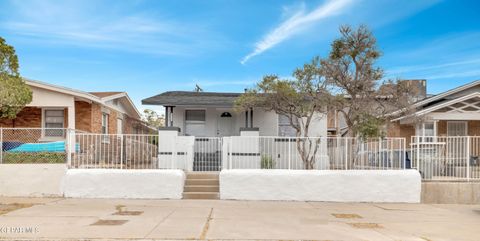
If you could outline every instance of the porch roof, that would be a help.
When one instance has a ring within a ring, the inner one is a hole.
[[[142,104],[149,105],[177,106],[206,106],[229,107],[233,107],[235,99],[241,95],[241,93],[233,93],[211,92],[204,92],[182,91],[168,91],[155,96],[150,97],[142,100]]]

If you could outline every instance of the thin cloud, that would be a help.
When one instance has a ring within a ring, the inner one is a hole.
[[[150,15],[143,12],[135,12],[124,6],[127,9],[112,10],[111,6],[96,4],[97,8],[92,8],[88,2],[64,2],[60,3],[48,1],[19,1],[13,3],[9,12],[14,16],[8,20],[0,23],[0,28],[32,42],[48,45],[66,45],[80,47],[111,49],[124,51],[163,55],[185,55],[189,56],[200,51],[207,51],[220,42],[224,41],[222,37],[206,28],[195,23],[182,23],[156,15]],[[33,12],[32,9],[39,9]]]
[[[304,30],[312,24],[320,20],[343,13],[353,2],[353,0],[328,0],[328,1],[314,9],[313,11],[306,13],[304,7],[296,12],[289,18],[283,22],[281,24],[266,35],[259,41],[255,45],[255,49],[241,60],[240,63],[244,64],[253,57],[260,54],[282,42],[294,35]]]

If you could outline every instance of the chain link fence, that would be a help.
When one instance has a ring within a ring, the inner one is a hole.
[[[66,163],[67,157],[67,145],[66,138],[68,130],[64,128],[0,128],[0,142],[1,146],[0,155],[0,164],[26,164],[59,163]]]

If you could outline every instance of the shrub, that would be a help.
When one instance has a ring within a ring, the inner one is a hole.
[[[66,163],[66,153],[52,152],[4,152],[3,157],[3,164],[21,164],[42,163]]]
[[[261,169],[273,169],[275,164],[275,163],[270,155],[262,155],[261,158]]]

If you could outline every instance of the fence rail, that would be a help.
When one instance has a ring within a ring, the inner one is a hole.
[[[103,134],[81,133],[74,133],[71,139],[75,142],[70,145],[75,147],[69,163],[69,168],[100,168],[123,169],[158,169],[158,164],[157,160],[158,156],[158,135],[138,134]]]
[[[177,136],[159,139],[159,135],[139,134],[96,134],[64,128],[0,128],[0,164],[35,163],[66,163],[69,168],[107,168],[130,169],[183,169],[189,171],[218,171],[222,169],[284,169],[299,170],[306,169],[329,170],[391,170],[411,168],[419,170],[424,180],[473,181],[480,181],[480,136],[437,137],[431,136],[412,136],[407,150],[405,138],[384,138],[363,140],[349,137],[312,137],[306,138],[267,136],[196,137],[188,136]]]
[[[410,144],[411,150],[412,167],[419,170],[424,180],[466,181],[480,181],[480,136],[445,136],[441,137],[435,136],[412,136]]]
[[[362,140],[356,138],[342,137],[310,137],[306,138],[288,137],[239,137],[225,137],[224,143],[228,145],[223,166],[224,169],[292,169],[296,170],[307,169],[330,170],[375,169],[385,170],[390,169],[403,169],[406,167],[405,144],[405,139],[401,138],[393,138]]]

